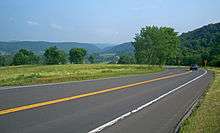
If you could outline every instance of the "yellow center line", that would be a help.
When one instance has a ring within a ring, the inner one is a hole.
[[[146,84],[148,83],[157,81],[171,78],[187,74],[191,72],[192,71],[187,72],[178,74],[174,74],[167,76],[162,77],[150,80],[148,80],[141,82],[130,84],[122,86],[106,89],[100,91],[92,92],[87,93],[74,96],[67,97],[53,100],[42,102],[32,104],[21,106],[19,106],[7,109],[0,110],[0,116],[3,115],[15,112],[31,109],[40,107],[45,106],[62,102],[68,101],[85,97],[87,97],[99,94],[110,92],[118,90],[125,89],[131,87],[137,86],[139,85]]]

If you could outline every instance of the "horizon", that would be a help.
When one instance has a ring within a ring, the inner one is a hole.
[[[67,42],[70,43],[68,42],[77,43],[92,44],[96,45],[100,45],[104,44],[107,45],[105,44],[109,45],[113,45],[112,46],[121,44],[126,43],[132,42],[133,41],[128,41],[116,43],[112,43],[100,42],[84,42],[70,41],[54,41],[40,40],[12,40],[4,41],[0,40],[0,42],[26,42],[24,41],[33,42],[43,42],[58,43],[63,43]],[[199,27],[191,30],[189,31],[183,32],[179,34],[179,36],[184,33],[187,33],[203,27],[206,26],[213,24],[215,24],[220,23],[220,22],[215,22],[217,23],[210,23]],[[152,26],[154,26],[153,24]]]
[[[58,42],[71,42],[103,44],[109,44],[114,45],[133,41],[134,36],[139,32],[142,27],[155,25],[160,27],[165,26],[174,28],[179,34],[185,33],[209,24],[220,23],[220,18],[219,9],[220,1],[216,0],[210,2],[206,0],[184,1],[177,1],[173,0],[169,1],[159,0],[152,0],[148,1],[140,0],[139,1],[131,0],[127,1],[123,0],[118,1],[114,0],[110,1],[102,1],[98,0],[90,1],[87,0],[83,1],[73,1],[67,0],[65,3],[57,0],[51,0],[45,1],[41,0],[37,1],[27,1],[29,0],[17,1],[9,0],[0,3],[0,16],[1,22],[0,27],[4,32],[0,32],[0,41],[5,41],[9,42],[14,41],[35,41]]]

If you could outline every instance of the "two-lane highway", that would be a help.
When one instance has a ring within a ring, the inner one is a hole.
[[[205,89],[208,85],[212,78],[212,74],[201,69],[201,70],[191,72],[184,69],[167,69],[166,71],[154,74],[116,78],[78,82],[33,86],[4,88],[0,88],[0,132],[3,133],[46,133],[50,132],[57,133],[78,133],[95,132],[99,131],[112,133],[113,132],[121,133],[122,132],[152,132],[172,132],[185,113],[196,99],[201,96]]]

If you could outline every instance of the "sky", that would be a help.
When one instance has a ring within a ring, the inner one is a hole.
[[[133,41],[134,36],[139,32],[142,27],[155,25],[156,26],[166,26],[174,28],[180,34],[200,27],[212,23],[220,22],[220,0],[0,0],[0,41],[38,40],[45,41],[71,41],[78,42],[101,43],[109,43],[113,44]]]

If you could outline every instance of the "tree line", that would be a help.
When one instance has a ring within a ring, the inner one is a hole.
[[[81,48],[74,48],[70,49],[69,54],[67,54],[62,50],[58,49],[55,45],[54,47],[50,47],[46,49],[45,50],[43,55],[41,56],[34,54],[35,53],[31,51],[26,49],[21,49],[14,55],[0,55],[0,66],[13,65],[19,65],[38,64],[45,64],[49,65],[60,64],[65,64],[68,62],[74,64],[82,64],[87,53],[87,52],[85,49]],[[91,61],[92,63],[92,58]]]
[[[135,36],[133,44],[135,48],[135,55],[136,63],[139,64],[174,65],[186,65],[197,64],[203,66],[220,66],[220,22],[215,24],[211,24],[195,30],[187,33],[184,33],[179,36],[177,32],[175,32],[173,28],[165,27],[147,26],[141,29],[140,33]]]
[[[108,63],[129,64],[138,64],[163,65],[189,65],[194,64],[216,66],[220,66],[220,23],[219,23],[206,26],[191,32],[185,33],[179,36],[177,32],[173,28],[167,27],[147,26],[141,29],[139,33],[135,35],[133,45],[135,49],[134,54],[121,54],[119,58],[111,58],[112,61]],[[68,55],[64,51],[60,50],[56,47],[48,47],[44,52],[43,56],[37,56],[31,51],[24,49],[19,50],[13,57],[10,55],[0,55],[0,66],[4,66],[9,64],[12,65],[37,64],[64,64],[68,62],[75,64],[81,64],[85,62],[85,57],[87,54],[87,50],[80,48],[74,48],[70,50]],[[97,58],[100,58],[96,53],[87,57],[87,60],[91,63],[96,63]]]

